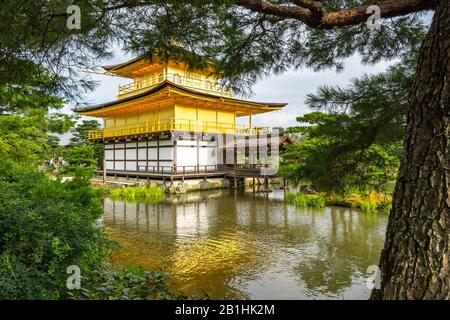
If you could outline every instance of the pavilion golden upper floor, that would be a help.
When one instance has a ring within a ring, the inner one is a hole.
[[[184,64],[171,61],[163,62],[156,57],[150,62],[142,57],[120,64],[103,67],[108,75],[113,75],[131,79],[130,83],[119,87],[117,100],[101,104],[73,109],[79,114],[92,117],[103,118],[103,130],[89,132],[89,139],[99,139],[119,137],[135,136],[150,133],[171,131],[221,133],[245,135],[261,134],[267,132],[268,128],[253,126],[253,115],[280,110],[286,103],[268,103],[248,101],[234,98],[231,90],[224,89],[221,83],[221,79],[212,70],[192,71]],[[237,118],[248,117],[248,124],[238,124]]]

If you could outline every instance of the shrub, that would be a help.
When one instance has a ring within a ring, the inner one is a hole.
[[[49,299],[64,298],[67,292],[66,288],[67,268],[72,265],[78,265],[83,273],[100,268],[109,254],[110,242],[95,222],[102,215],[101,192],[90,187],[90,176],[83,176],[76,170],[74,180],[62,183],[60,179],[52,180],[36,169],[7,162],[0,163],[0,235],[0,299]]]
[[[114,271],[106,264],[113,243],[108,239],[102,229],[97,227],[96,221],[102,214],[101,199],[104,191],[92,188],[90,184],[90,177],[86,168],[78,169],[73,168],[74,179],[64,183],[59,179],[49,179],[44,173],[32,168],[5,161],[0,164],[0,240],[0,299],[58,299],[62,298],[89,299],[184,299],[183,295],[171,293],[168,287],[169,275],[165,273],[146,271],[142,269],[136,270]],[[81,290],[67,290],[66,283],[68,277],[67,268],[72,265],[78,266],[81,271]],[[155,189],[148,190],[144,188],[136,191],[139,196],[152,197],[163,193]],[[122,195],[121,189],[115,189],[110,191],[117,195]]]
[[[141,268],[135,269],[127,269],[120,271],[115,271],[108,269],[92,273],[86,280],[82,282],[82,286],[81,290],[74,290],[69,293],[72,298],[77,299],[102,300],[176,300],[189,298],[179,293],[170,292],[169,286],[170,274],[160,271],[154,272],[148,271]]]

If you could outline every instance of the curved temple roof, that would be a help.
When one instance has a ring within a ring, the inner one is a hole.
[[[119,64],[109,65],[102,66],[102,68],[106,70],[107,71],[112,71],[118,69],[119,69],[126,66],[138,61],[145,59],[143,58],[145,57],[141,56]]]
[[[235,105],[247,109],[251,109],[251,113],[263,113],[278,110],[287,105],[287,103],[275,103],[255,102],[232,98],[215,95],[193,90],[174,83],[168,80],[165,80],[159,84],[141,93],[129,97],[105,103],[77,108],[73,109],[74,112],[94,116],[102,116],[95,111],[107,112],[110,110],[120,108],[121,105],[125,106],[128,105],[136,100],[140,100],[146,97],[169,90],[168,95],[170,98],[171,92],[181,95],[188,95],[196,99],[205,100],[228,105]]]

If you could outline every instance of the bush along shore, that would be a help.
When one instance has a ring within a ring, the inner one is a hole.
[[[360,193],[353,193],[344,195],[328,194],[307,194],[299,192],[300,193],[286,193],[284,199],[286,203],[294,204],[299,207],[309,207],[322,208],[326,206],[339,206],[355,208],[359,208],[362,212],[369,213],[389,213],[392,205],[392,196],[387,194],[374,192]]]
[[[73,179],[64,180],[60,177],[50,177],[44,172],[32,166],[21,164],[7,159],[0,163],[0,239],[0,299],[16,300],[91,299],[107,300],[126,299],[200,299],[205,297],[189,297],[170,289],[170,274],[162,270],[151,271],[140,268],[121,268],[112,264],[110,260],[111,253],[119,244],[111,240],[103,228],[99,228],[98,220],[102,215],[101,198],[108,192],[118,193],[118,191],[107,191],[92,188],[90,182],[93,172],[90,168],[73,168]],[[156,188],[134,189],[127,190],[119,188],[120,196],[138,198],[155,199],[164,192]],[[77,281],[76,273],[70,273],[71,267],[77,267],[81,277]]]

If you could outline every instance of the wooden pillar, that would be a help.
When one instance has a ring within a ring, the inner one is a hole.
[[[237,189],[237,144],[236,133],[234,136],[234,144],[233,148],[234,156],[234,188]]]
[[[147,136],[146,141],[146,168],[145,172],[148,173],[149,161],[149,139]]]
[[[157,161],[156,159],[157,165],[157,172],[159,172],[160,165],[159,160],[160,162],[160,149],[159,142],[159,138],[158,136],[156,141],[157,145]]]
[[[137,139],[136,142],[136,165],[137,179],[139,179],[139,139]]]
[[[174,155],[173,158],[173,164],[174,172],[176,175],[177,171],[177,138],[178,137],[174,136],[173,154]]]
[[[126,139],[125,137],[124,144],[124,169],[122,169],[126,172],[128,171],[127,168],[127,144]],[[128,176],[127,174],[127,178],[128,180]]]
[[[113,171],[117,170],[116,169],[116,142],[114,139],[113,144]]]
[[[103,183],[106,183],[106,159],[103,159]]]

